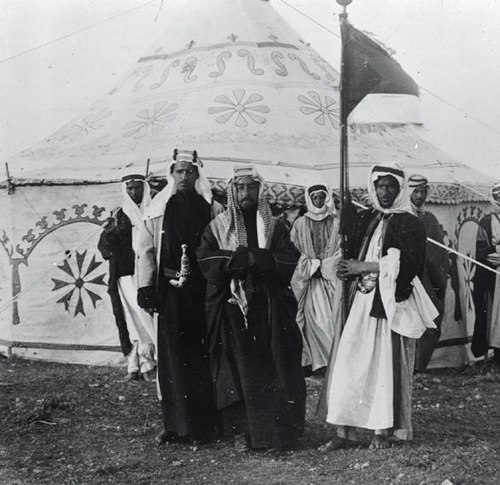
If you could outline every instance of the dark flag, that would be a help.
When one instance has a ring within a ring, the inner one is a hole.
[[[418,87],[416,83],[388,53],[378,44],[366,35],[355,28],[345,20],[342,24],[343,65],[343,92],[346,105],[346,111],[345,116],[347,117],[362,99],[369,93],[383,93],[419,95]]]

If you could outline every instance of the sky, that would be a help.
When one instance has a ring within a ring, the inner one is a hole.
[[[168,0],[0,0],[0,170],[10,157],[54,132],[108,91],[161,34],[168,11]],[[375,38],[393,50],[396,59],[421,87],[421,113],[427,139],[456,159],[500,179],[500,104],[497,92],[500,84],[500,0],[355,0],[348,8],[349,20],[359,29],[373,34]],[[338,69],[340,54],[338,15],[342,8],[333,0],[271,0],[272,6],[324,57]]]

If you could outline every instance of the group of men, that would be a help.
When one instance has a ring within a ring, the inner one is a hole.
[[[442,243],[443,233],[434,217],[423,210],[428,184],[422,176],[408,177],[397,163],[372,167],[368,188],[373,208],[360,210],[349,203],[343,207],[341,228],[330,189],[324,185],[313,185],[306,190],[307,213],[294,222],[291,232],[283,221],[273,217],[264,194],[264,181],[253,166],[236,166],[227,188],[227,209],[214,201],[197,152],[176,150],[167,172],[167,185],[151,201],[144,176],[129,176],[123,180],[124,204],[105,227],[99,245],[104,257],[110,260],[110,291],[123,351],[127,357],[129,377],[149,376],[153,360],[157,365],[157,383],[163,418],[163,430],[156,438],[158,445],[170,442],[205,443],[221,432],[232,435],[236,450],[263,449],[287,449],[293,447],[304,430],[306,391],[304,367],[311,366],[311,372],[326,371],[320,408],[328,421],[336,426],[337,434],[323,449],[348,446],[357,439],[355,428],[373,429],[372,449],[390,446],[393,438],[411,439],[411,393],[417,340],[417,371],[425,368],[438,338],[446,285],[447,256],[426,249],[426,234]],[[347,320],[342,326],[342,306]],[[341,258],[341,238],[344,242],[344,254]]]

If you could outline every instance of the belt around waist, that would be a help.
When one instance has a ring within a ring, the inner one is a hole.
[[[166,268],[163,268],[163,273],[165,277],[172,278],[178,278],[179,276],[179,270],[176,270],[168,268],[164,267]]]

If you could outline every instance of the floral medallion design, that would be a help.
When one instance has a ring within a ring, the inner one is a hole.
[[[103,127],[107,118],[111,116],[112,110],[107,107],[103,107],[98,110],[93,110],[79,121],[60,131],[60,141],[63,143],[67,143],[72,142],[90,134],[91,133]]]
[[[326,126],[328,121],[333,128],[339,128],[340,110],[337,101],[327,95],[323,99],[316,91],[309,91],[307,96],[301,95],[297,98],[304,106],[299,107],[301,112],[306,115],[314,115],[314,122],[321,126]]]
[[[165,128],[165,124],[171,122],[177,117],[177,113],[175,113],[179,106],[177,103],[169,103],[165,101],[157,103],[152,110],[146,109],[141,110],[137,115],[135,120],[129,121],[124,127],[123,137],[131,137],[134,139],[140,139],[145,137],[150,133],[155,134],[161,131]]]
[[[71,304],[74,304],[74,314],[75,318],[79,313],[86,317],[84,301],[88,298],[95,310],[97,301],[102,300],[102,297],[96,292],[99,286],[107,286],[104,281],[105,273],[95,274],[96,271],[103,263],[96,260],[95,254],[88,262],[87,249],[81,253],[77,251],[74,254],[75,258],[66,258],[57,268],[63,271],[65,279],[50,278],[54,285],[52,292],[63,290],[63,294],[57,301],[57,303],[62,303],[69,314]]]
[[[236,89],[232,91],[233,99],[225,95],[219,95],[213,100],[223,106],[217,106],[209,107],[208,114],[219,115],[214,119],[219,123],[226,123],[233,119],[235,126],[242,128],[247,127],[250,121],[259,124],[263,124],[268,120],[259,113],[269,113],[270,109],[267,105],[261,104],[255,104],[265,100],[260,94],[256,93],[250,94],[245,100],[246,92],[244,89]]]

